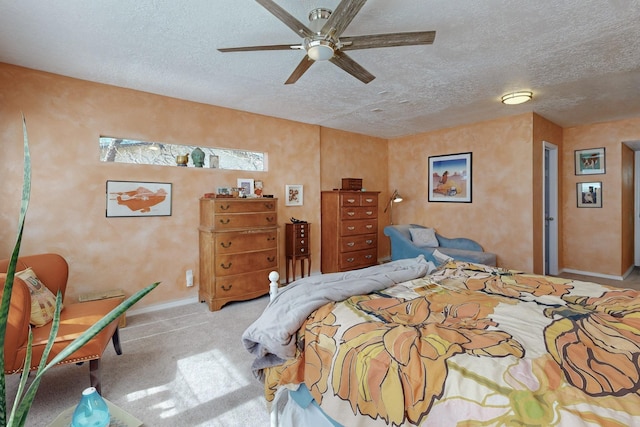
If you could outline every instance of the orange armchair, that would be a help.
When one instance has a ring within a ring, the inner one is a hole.
[[[16,268],[17,272],[31,267],[43,284],[55,295],[59,290],[62,294],[64,307],[61,312],[59,329],[49,356],[48,362],[71,342],[122,302],[122,300],[117,298],[75,303],[64,302],[68,276],[68,264],[62,256],[55,254],[36,255],[20,257]],[[31,295],[25,282],[15,276],[5,338],[5,374],[13,374],[23,371],[26,353],[31,309]],[[118,320],[117,318],[86,344],[59,364],[90,362],[90,384],[101,393],[100,370],[100,359],[110,340],[111,340],[118,355],[122,353],[119,341]],[[33,335],[32,358],[30,370],[37,369],[50,334],[52,322],[42,326],[32,328]],[[0,296],[4,292],[5,276],[10,260],[0,260]]]

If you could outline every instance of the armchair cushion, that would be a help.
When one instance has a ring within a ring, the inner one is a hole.
[[[14,275],[24,281],[28,288],[31,296],[31,307],[30,322],[33,326],[38,327],[45,325],[53,320],[56,307],[56,296],[40,281],[31,267],[30,267],[17,273]]]
[[[437,247],[439,246],[439,242],[436,236],[436,231],[432,228],[428,228],[414,227],[409,229],[412,240],[416,246]]]

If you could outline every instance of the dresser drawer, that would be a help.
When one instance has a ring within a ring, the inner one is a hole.
[[[273,270],[267,269],[266,270],[256,271],[228,276],[217,277],[215,281],[215,297],[221,299],[226,298],[234,298],[255,292],[261,292],[265,294],[269,292],[269,282],[268,275]]]
[[[277,229],[267,231],[255,231],[227,232],[217,233],[215,236],[215,250],[217,255],[228,254],[249,251],[253,251],[274,248],[277,246]]]
[[[377,194],[363,193],[348,193],[346,194],[340,194],[340,205],[344,207],[355,206],[378,206],[378,199]]]
[[[294,237],[305,237],[309,234],[310,230],[310,224],[306,223],[307,224],[295,224],[292,228]]]
[[[262,227],[277,226],[277,214],[274,212],[262,213],[232,214],[220,214],[215,216],[215,220],[214,227],[218,230],[232,229],[252,227]]]
[[[352,219],[356,219],[377,218],[377,207],[373,206],[374,207],[345,207],[341,208],[341,219],[346,220]]]
[[[377,238],[376,234],[370,234],[368,235],[358,235],[342,237],[340,240],[340,252],[347,252],[360,250],[373,248],[377,248]]]
[[[258,270],[274,268],[278,265],[277,248],[260,251],[232,254],[226,254],[216,255],[215,260],[215,272],[216,276],[221,275],[225,276],[238,274],[252,270]]]
[[[344,253],[340,255],[340,268],[342,271],[355,269],[373,265],[377,264],[377,249],[375,248],[370,249],[352,252]]]
[[[215,214],[256,212],[275,212],[276,208],[276,204],[275,201],[267,199],[253,200],[240,200],[218,199],[214,201],[215,205],[214,210]]]
[[[342,221],[340,225],[340,230],[341,236],[355,235],[362,234],[369,234],[377,231],[377,219],[362,219],[360,220],[356,220]]]
[[[293,254],[290,254],[296,256],[305,255],[309,254],[309,245],[307,244],[303,245],[299,245],[295,246],[293,250]]]

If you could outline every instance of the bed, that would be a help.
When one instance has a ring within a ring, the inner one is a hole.
[[[353,272],[311,276],[292,283],[276,294],[260,317],[243,334],[243,344],[254,357],[253,371],[264,384],[266,398],[273,403],[272,421],[280,425],[377,426],[491,426],[515,425],[570,426],[594,425],[621,426],[640,425],[640,292],[591,283],[530,274],[453,260],[437,268],[421,258],[402,260]]]

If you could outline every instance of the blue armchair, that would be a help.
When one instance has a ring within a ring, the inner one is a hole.
[[[438,246],[421,246],[417,245],[413,242],[410,228],[428,228],[423,226],[415,224],[402,224],[400,225],[389,225],[384,228],[384,234],[390,238],[391,244],[391,258],[394,260],[416,257],[422,253],[428,261],[433,261],[437,266],[439,263],[433,255],[435,250],[456,260],[482,264],[492,266],[496,266],[497,262],[497,258],[495,254],[483,251],[482,247],[476,242],[467,238],[447,238],[436,233],[436,237],[438,242]]]

